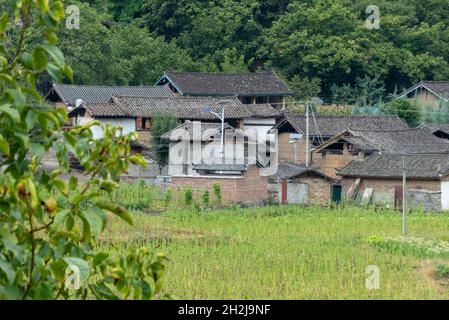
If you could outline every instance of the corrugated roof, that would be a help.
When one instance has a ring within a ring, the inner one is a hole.
[[[54,83],[50,92],[47,97],[51,95],[53,91],[57,94],[64,103],[71,106],[75,106],[77,99],[81,99],[85,102],[90,103],[104,103],[109,101],[113,95],[127,95],[143,97],[173,97],[174,95],[167,85],[165,86],[98,86],[78,85],[74,85]]]
[[[360,130],[390,130],[409,129],[408,125],[396,115],[339,115],[316,114],[310,116],[310,132],[311,136],[317,136],[321,135],[322,137],[329,138],[341,133],[347,129]],[[300,115],[289,112],[284,112],[284,120],[279,122],[273,129],[279,129],[287,123],[289,123],[297,132],[305,134],[306,130],[306,115]]]
[[[204,96],[225,96],[229,95],[248,96],[289,96],[293,94],[284,82],[277,76],[275,72],[269,71],[264,72],[250,73],[209,73],[187,72],[166,72],[161,80],[165,78],[183,95]]]
[[[406,174],[408,179],[437,179],[449,175],[449,154],[420,154],[406,155],[382,153],[376,153],[364,160],[355,160],[337,172],[338,175],[346,177],[385,178],[401,178],[403,174],[403,160],[405,157]]]

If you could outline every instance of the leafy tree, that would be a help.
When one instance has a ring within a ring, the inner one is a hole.
[[[419,106],[415,103],[407,99],[397,99],[384,104],[381,109],[381,112],[387,114],[396,114],[407,122],[411,126],[415,126],[419,124],[421,116],[420,110]]]
[[[96,241],[104,229],[109,216],[113,214],[131,224],[131,216],[121,207],[101,200],[100,194],[110,195],[117,186],[120,174],[126,171],[130,163],[141,165],[145,163],[140,155],[131,155],[129,143],[133,135],[121,135],[121,130],[110,126],[103,126],[104,136],[102,140],[94,140],[90,129],[96,122],[62,132],[67,116],[64,109],[44,108],[42,98],[35,89],[36,80],[40,74],[47,72],[54,80],[61,81],[63,76],[72,79],[72,72],[57,44],[56,32],[58,24],[64,17],[64,3],[58,0],[46,1],[22,0],[17,2],[14,17],[6,12],[0,18],[0,231],[0,299],[62,299],[95,297],[99,299],[114,299],[123,298],[146,299],[151,298],[159,292],[165,267],[164,255],[154,255],[146,248],[137,250],[133,249],[119,257],[97,250]],[[62,179],[61,174],[70,174],[68,153],[73,154],[85,169],[87,181],[80,184],[74,175],[67,181]],[[44,40],[24,48],[33,21],[38,21],[40,34],[44,34]],[[42,158],[51,149],[55,150],[59,168],[48,172],[42,165]],[[17,42],[13,43],[4,35],[19,28]],[[78,288],[76,279],[81,280]]]
[[[152,144],[155,151],[156,156],[160,171],[161,174],[163,169],[168,163],[169,159],[169,142],[161,138],[162,135],[168,132],[178,126],[178,120],[167,114],[159,114],[152,118],[150,131]]]
[[[306,77],[307,78],[301,78],[297,75],[294,75],[288,83],[290,88],[294,93],[294,98],[301,100],[307,100],[320,94],[321,90],[320,85],[322,81],[318,78],[314,78],[310,79]]]

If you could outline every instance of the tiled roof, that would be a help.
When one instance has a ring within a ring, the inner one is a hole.
[[[388,178],[401,178],[403,174],[403,160],[405,157],[406,174],[407,178],[422,179],[437,179],[449,175],[449,154],[421,154],[407,155],[403,156],[399,154],[376,153],[364,160],[354,160],[345,167],[336,173],[341,176],[352,177],[379,178],[377,177]]]
[[[148,145],[136,140],[132,139],[130,142],[130,144],[131,148],[135,149],[139,149],[141,154],[145,159],[153,161],[156,161],[157,158],[155,152],[153,148]]]
[[[322,137],[329,138],[341,133],[347,129],[360,130],[392,130],[405,129],[409,128],[405,122],[396,115],[337,115],[315,114],[310,116],[310,120],[309,123],[311,136],[317,136],[321,135]],[[290,112],[285,112],[284,116],[284,120],[280,121],[273,129],[277,129],[288,123],[298,132],[305,134],[306,130],[306,116],[302,115],[294,114]]]
[[[437,124],[425,123],[420,126],[420,128],[423,128],[433,133],[440,131],[444,133],[449,134],[449,124]]]
[[[378,151],[416,153],[434,153],[449,152],[449,142],[435,136],[427,130],[422,128],[414,128],[416,129],[394,130],[386,131],[348,130],[340,135],[338,135],[320,146],[317,151],[327,148],[341,140],[346,141],[354,145],[355,150],[371,151]]]
[[[113,95],[127,95],[143,97],[173,97],[174,95],[168,86],[97,86],[77,85],[73,85],[54,83],[51,90],[47,96],[50,97],[54,91],[64,103],[71,106],[75,106],[77,99],[81,99],[85,102],[90,103],[104,103],[109,101]]]
[[[404,97],[418,89],[421,88],[428,90],[433,93],[440,98],[445,99],[449,99],[449,81],[422,81],[408,89],[399,95],[399,98]]]
[[[281,179],[291,179],[302,175],[306,173],[312,173],[322,177],[326,179],[334,181],[335,179],[332,178],[323,173],[318,169],[301,165],[296,164],[286,161],[280,164],[279,164],[277,173],[275,175],[276,178]]]
[[[281,112],[269,104],[245,104],[246,109],[251,113],[252,117],[259,118],[277,118],[281,116]]]
[[[192,168],[196,171],[228,171],[226,172],[233,171],[242,172],[247,170],[248,166],[249,165],[243,164],[194,164]]]
[[[182,139],[186,142],[188,138],[191,141],[202,141],[204,142],[211,141],[212,136],[216,139],[221,139],[221,123],[194,122],[190,121],[187,121],[182,124],[166,133],[162,135],[162,139],[176,142]],[[226,123],[225,124],[225,141],[232,141],[234,136],[244,138],[245,135],[244,132],[237,129]],[[198,130],[201,134],[201,137],[194,137],[194,126],[197,125]]]
[[[103,103],[85,103],[79,109],[84,109],[89,112],[92,117],[139,117],[150,118],[156,115],[161,115],[166,114],[179,119],[188,120],[218,120],[214,114],[203,110],[207,107],[216,113],[221,114],[221,107],[216,104],[223,100],[219,98],[203,97],[187,97],[165,98],[143,97],[119,96],[114,96],[109,102]],[[239,119],[251,117],[252,115],[245,106],[235,97],[225,99],[230,102],[225,106],[225,119]],[[74,109],[69,113],[69,117],[74,115],[80,110]]]
[[[172,83],[177,90],[183,95],[200,96],[225,96],[229,95],[248,96],[288,96],[292,95],[292,91],[287,86],[273,71],[268,72],[246,73],[208,73],[186,72],[166,72],[163,77]]]
[[[130,115],[141,117],[146,117],[150,118],[156,114],[161,114],[166,113],[179,119],[212,120],[218,119],[213,113],[203,111],[206,107],[221,115],[222,107],[217,104],[223,99],[208,97],[187,97],[165,98],[147,98],[124,96],[113,97],[113,101],[118,104]],[[251,117],[251,114],[240,101],[237,97],[232,97],[225,100],[229,102],[225,108],[225,119],[238,119]]]

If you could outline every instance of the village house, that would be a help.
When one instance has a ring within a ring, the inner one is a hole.
[[[165,72],[156,85],[169,85],[169,88],[176,94],[183,96],[190,96],[203,97],[207,96],[218,97],[237,96],[245,104],[270,104],[279,109],[285,108],[285,98],[293,95],[293,93],[283,81],[272,71],[264,71],[266,72],[244,73],[210,73],[188,72]]]
[[[328,140],[350,128],[356,130],[392,130],[405,129],[409,128],[407,124],[396,115],[341,115],[311,114],[309,121],[309,148],[312,149],[317,147],[324,143]],[[284,161],[288,161],[299,164],[306,164],[306,157],[307,153],[306,148],[306,116],[302,115],[294,114],[290,112],[284,112],[284,117],[273,127],[272,132],[278,131],[278,158],[280,162]],[[319,167],[319,162],[322,155],[315,152],[309,152],[309,165],[313,165],[318,162],[314,167]],[[340,165],[337,163],[335,169]]]
[[[442,139],[449,140],[449,124],[426,124],[428,123],[420,125],[420,128],[423,128],[429,131],[437,137]]]
[[[69,111],[76,107],[77,100],[81,100],[86,103],[106,103],[110,100],[112,96],[125,96],[148,97],[173,97],[174,95],[168,86],[160,86],[156,87],[152,86],[99,86],[77,85],[53,83],[51,89],[46,95],[46,100],[52,103],[57,107],[66,107]]]
[[[181,121],[192,120],[198,121],[217,122],[221,121],[216,116],[209,112],[205,111],[206,106],[217,113],[221,113],[221,108],[218,104],[223,100],[219,98],[203,97],[199,98],[181,97],[163,98],[147,97],[115,96],[105,103],[85,103],[69,113],[75,125],[81,125],[89,122],[94,119],[100,121],[100,123],[109,123],[123,128],[123,134],[138,132],[142,142],[149,143],[151,139],[150,135],[151,119],[156,116],[164,115],[168,115]],[[238,128],[243,127],[245,118],[250,118],[252,115],[238,99],[232,97],[227,100],[225,118],[229,123]],[[95,138],[101,138],[102,134],[100,127],[94,127],[93,130]]]
[[[325,174],[318,169],[285,161],[279,165],[278,170],[275,176],[275,186],[269,186],[269,191],[274,191],[276,200],[280,204],[322,205],[323,206],[330,205],[332,202],[337,203],[341,201],[341,187],[336,179]]]
[[[199,192],[199,190],[213,192],[213,185],[218,182],[221,186],[225,202],[234,203],[261,203],[267,201],[267,179],[262,170],[267,159],[258,155],[255,146],[251,144],[245,132],[235,128],[226,123],[224,127],[223,144],[223,153],[221,139],[222,135],[221,124],[217,123],[196,122],[186,121],[181,125],[162,136],[163,139],[169,142],[169,166],[168,173],[172,178],[172,186],[176,189],[182,189],[190,187]]]
[[[374,153],[378,151],[389,152],[414,153],[430,153],[449,152],[449,142],[445,140],[440,139],[424,128],[416,128],[412,129],[388,130],[387,131],[375,130],[356,130],[348,129],[328,140],[313,151],[318,155],[314,161],[314,164],[319,167],[326,174],[336,178],[338,170],[344,167],[353,160],[362,160]]]
[[[403,200],[403,171],[405,166],[406,179],[407,203],[409,208],[423,207],[424,209],[434,211],[449,210],[449,154],[445,153],[431,154],[410,154],[406,155],[376,152],[364,160],[354,160],[338,172],[342,178],[343,195],[346,200],[362,202],[366,204],[372,203],[389,207],[401,207]]]
[[[411,99],[415,101],[420,105],[432,107],[439,107],[441,104],[441,102],[449,102],[449,81],[422,81],[417,84],[406,90],[397,97]]]

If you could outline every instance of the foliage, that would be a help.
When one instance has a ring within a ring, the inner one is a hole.
[[[387,103],[382,106],[380,112],[387,114],[396,114],[407,122],[410,126],[414,126],[420,123],[421,113],[419,106],[415,103],[407,99],[396,99]]]
[[[321,80],[315,77],[311,79],[307,78],[300,78],[299,75],[294,75],[288,83],[290,88],[294,94],[294,98],[298,100],[308,100],[313,97],[318,96],[321,91],[320,84],[321,86]]]
[[[449,241],[437,241],[420,238],[408,237],[410,238],[392,237],[385,237],[373,236],[368,239],[368,243],[374,245],[381,250],[384,250],[392,252],[396,252],[404,254],[410,253],[422,257],[449,257]]]
[[[150,129],[152,146],[153,146],[161,174],[163,168],[168,164],[169,158],[169,141],[163,140],[162,135],[166,133],[175,128],[178,124],[178,120],[170,115],[168,114],[160,114],[154,116],[151,120],[151,127]]]
[[[202,196],[202,200],[205,207],[209,206],[210,202],[210,195],[209,191],[206,190],[203,194]]]
[[[0,19],[0,182],[0,299],[59,299],[96,297],[102,299],[132,298],[139,299],[151,298],[159,292],[165,268],[164,255],[155,256],[147,249],[130,249],[119,258],[97,249],[96,242],[105,227],[110,215],[115,215],[132,225],[132,219],[128,212],[121,207],[102,200],[99,193],[110,194],[117,187],[120,175],[126,171],[130,164],[146,165],[141,156],[131,154],[129,143],[134,135],[123,135],[120,129],[109,126],[103,126],[104,137],[100,140],[93,139],[91,127],[99,123],[94,122],[62,132],[67,116],[63,109],[44,108],[42,98],[35,90],[36,79],[45,71],[55,81],[61,81],[64,75],[71,81],[73,74],[57,44],[56,31],[59,23],[64,17],[63,1],[41,1],[23,0],[16,1],[15,15],[3,14]],[[84,168],[87,180],[81,184],[75,176],[63,181],[62,175],[70,175],[68,157],[70,152]],[[49,172],[42,165],[43,156],[51,150],[55,151],[59,167]],[[38,24],[38,32],[44,36],[43,42],[27,43],[32,23]],[[80,279],[80,287],[67,286],[72,277]],[[18,38],[5,37],[17,31]]]
[[[184,194],[184,201],[186,206],[190,206],[193,202],[193,192],[192,188],[189,187],[185,189]]]
[[[215,197],[217,204],[221,204],[222,203],[222,199],[221,184],[218,182],[217,182],[213,184],[213,188]]]
[[[426,269],[421,269],[429,258],[422,258],[410,252],[403,253],[380,250],[375,246],[367,244],[366,238],[376,234],[385,237],[399,237],[402,231],[402,215],[395,210],[363,209],[356,207],[336,207],[332,209],[317,207],[269,206],[261,208],[228,208],[224,210],[204,210],[200,213],[183,209],[175,210],[158,217],[135,213],[134,217],[136,228],[131,228],[117,219],[112,220],[106,233],[104,247],[119,253],[132,244],[158,246],[173,257],[163,288],[178,299],[210,299],[214,300],[237,299],[328,299],[347,300],[447,299],[449,287],[436,285],[431,274],[427,275]],[[448,240],[449,214],[418,214],[412,213],[407,216],[408,234],[418,238],[432,239],[437,242]],[[370,264],[380,267],[380,289],[369,291],[365,285],[369,274],[364,273]]]

